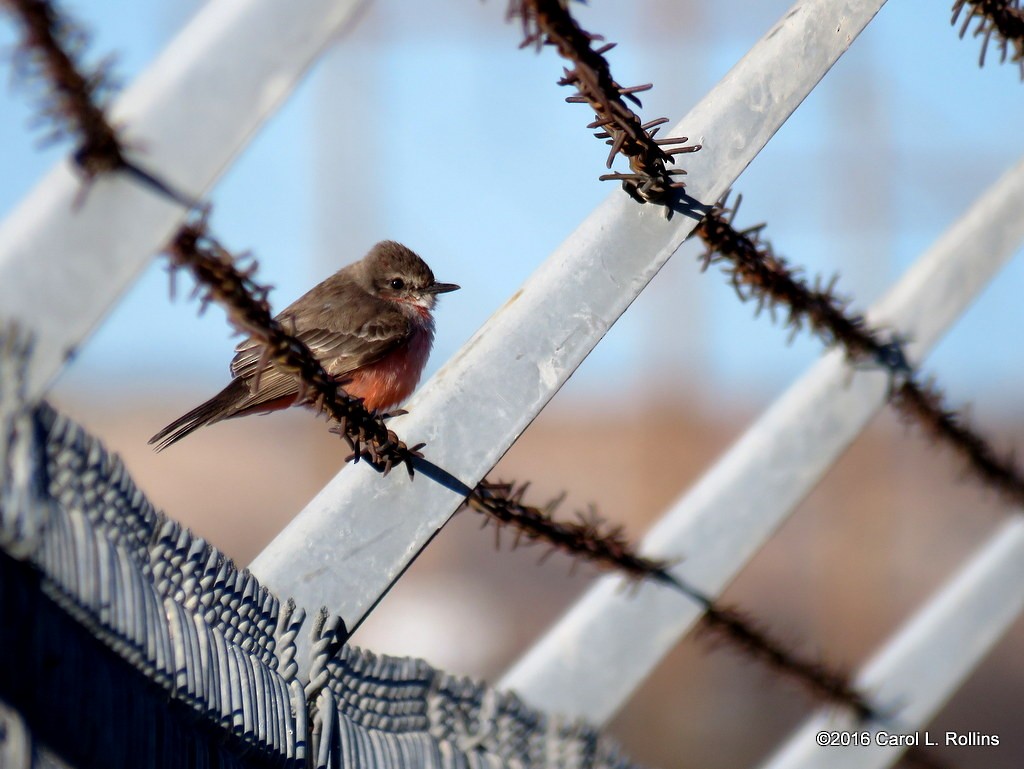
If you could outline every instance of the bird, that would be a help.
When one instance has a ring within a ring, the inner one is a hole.
[[[429,266],[414,252],[397,242],[388,240],[375,244],[363,259],[346,266],[308,291],[275,317],[277,321],[310,348],[328,374],[351,396],[360,398],[367,409],[380,413],[403,402],[416,387],[430,352],[435,330],[433,311],[438,295],[460,289],[456,284],[437,282]],[[222,391],[160,430],[149,442],[159,452],[205,425],[255,413],[267,413],[295,405],[302,387],[293,375],[266,363],[262,344],[251,336],[237,345],[231,367],[232,380]]]

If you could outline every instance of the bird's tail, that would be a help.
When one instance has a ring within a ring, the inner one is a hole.
[[[240,379],[233,379],[230,384],[215,396],[182,416],[160,431],[149,440],[150,445],[156,444],[155,451],[159,452],[200,428],[234,416],[239,412],[239,404],[243,402],[249,392],[247,383]]]

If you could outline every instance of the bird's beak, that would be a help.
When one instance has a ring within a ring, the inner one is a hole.
[[[423,289],[423,293],[433,294],[437,294],[451,292],[460,289],[460,286],[456,284],[444,283],[435,282],[433,285]]]

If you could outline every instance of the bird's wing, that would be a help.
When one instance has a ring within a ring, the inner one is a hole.
[[[340,323],[336,312],[326,309],[314,314],[295,311],[293,305],[278,316],[284,327],[307,345],[332,378],[343,381],[346,375],[359,368],[377,361],[408,340],[413,332],[411,321],[398,310],[371,307],[362,319],[353,312],[348,313],[349,324]],[[231,367],[233,377],[250,380],[250,396],[241,407],[246,409],[299,393],[299,386],[294,376],[271,365],[263,357],[263,346],[251,338],[239,343]]]

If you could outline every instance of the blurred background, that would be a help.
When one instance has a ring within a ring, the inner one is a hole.
[[[614,186],[598,182],[607,148],[588,134],[589,109],[563,103],[562,63],[553,51],[519,50],[520,27],[506,22],[504,2],[375,0],[326,56],[213,190],[213,229],[235,252],[252,249],[277,309],[384,237],[402,241],[426,258],[440,280],[458,282],[464,289],[442,299],[429,375],[462,345]],[[943,4],[912,0],[888,5],[739,180],[741,228],[764,221],[777,251],[812,274],[841,272],[840,289],[864,309],[1018,157],[1024,147],[1024,103],[1018,67],[999,64],[994,47],[984,70],[978,69],[979,40],[959,40]],[[638,537],[822,351],[819,342],[789,333],[742,303],[717,272],[700,273],[693,246],[685,244],[491,475],[532,482],[532,502],[568,492],[564,515],[590,505]],[[216,425],[158,456],[145,444],[152,433],[226,384],[235,339],[217,307],[199,317],[183,274],[173,302],[163,261],[157,258],[61,377],[51,398],[119,452],[152,501],[245,565],[341,466],[346,449],[312,414],[298,411]],[[992,532],[1009,511],[964,475],[956,460],[883,412],[724,596],[812,656],[855,668]],[[378,652],[420,656],[450,671],[494,680],[595,577],[558,556],[538,565],[540,550],[499,548],[474,513],[462,512],[437,538],[356,635],[355,642]],[[815,706],[803,693],[730,652],[688,637],[608,728],[637,760],[664,767],[754,766]],[[618,82],[656,84],[644,97],[643,117],[682,117],[786,10],[790,0],[636,0],[629,4],[596,2],[572,7],[585,28],[621,44],[609,57]],[[972,419],[999,447],[1024,446],[1023,265],[1019,257],[1002,273],[926,362],[956,405],[971,404]],[[955,767],[1017,767],[1024,759],[1018,714],[1024,702],[1024,626],[1019,622],[932,724],[935,730],[1000,734],[999,748],[957,748],[942,755]],[[130,82],[202,5],[197,2],[78,0],[65,6],[93,32],[93,56],[115,52],[122,82]],[[31,86],[10,74],[0,96],[0,215],[6,215],[68,147],[38,148]],[[11,52],[16,38],[7,24],[0,26],[0,47]]]

